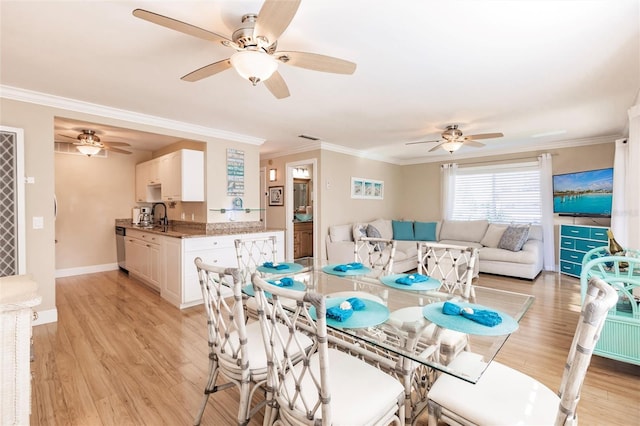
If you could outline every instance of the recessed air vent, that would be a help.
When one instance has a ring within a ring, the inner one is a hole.
[[[297,136],[300,138],[306,139],[310,140],[315,141],[321,140],[319,138],[312,136],[302,134]]]

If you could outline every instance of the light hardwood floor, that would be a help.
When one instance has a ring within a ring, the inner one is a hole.
[[[201,401],[208,365],[205,315],[201,306],[180,311],[160,298],[158,294],[118,271],[57,279],[56,285],[58,322],[33,328],[35,359],[33,366],[32,425],[190,425]],[[545,272],[533,282],[486,275],[480,275],[479,285],[533,294],[537,299],[522,321],[520,329],[510,337],[498,357],[500,361],[538,379],[554,390],[558,389],[563,368],[580,309],[579,283],[577,279]],[[581,425],[623,425],[640,424],[640,367],[594,356],[583,389],[578,411]],[[202,425],[229,425],[235,423],[237,391],[230,389],[211,395]],[[250,425],[261,425],[262,416],[259,412]],[[426,425],[426,415],[422,415],[419,424]]]

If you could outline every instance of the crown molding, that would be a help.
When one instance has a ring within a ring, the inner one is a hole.
[[[225,140],[253,145],[263,145],[265,139],[221,130],[163,118],[135,112],[77,100],[29,90],[4,85],[0,85],[0,97],[30,103],[100,116],[167,129],[186,132],[202,136],[217,138]]]

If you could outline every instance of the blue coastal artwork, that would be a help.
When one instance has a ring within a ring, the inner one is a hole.
[[[613,168],[605,169],[557,175],[553,176],[554,202],[554,213],[582,215],[610,215],[612,207],[613,175]]]

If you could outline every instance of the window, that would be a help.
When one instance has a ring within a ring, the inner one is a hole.
[[[454,182],[454,199],[451,220],[470,220],[487,219],[492,222],[512,223],[541,223],[542,213],[541,209],[540,170],[537,162],[529,162],[504,165],[458,168]]]

